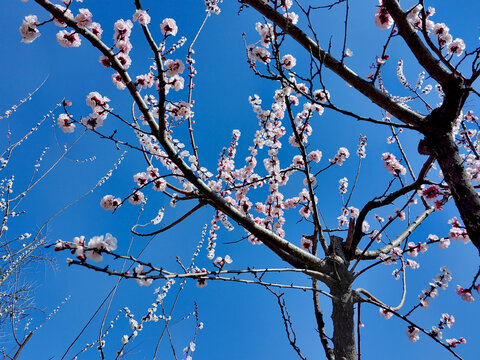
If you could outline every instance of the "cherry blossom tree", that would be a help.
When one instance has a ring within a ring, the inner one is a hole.
[[[221,1],[205,0],[206,16],[195,37],[187,41],[175,20],[149,11],[147,1],[132,0],[132,11],[112,24],[95,23],[95,15],[83,4],[69,0],[56,3],[46,0],[34,0],[39,6],[38,15],[26,15],[20,28],[23,43],[38,41],[43,26],[58,26],[56,41],[64,48],[92,45],[115,88],[126,93],[133,104],[131,117],[115,112],[115,101],[95,90],[85,95],[90,114],[82,117],[70,110],[71,102],[65,101],[56,121],[59,128],[69,134],[84,129],[115,145],[140,152],[144,161],[142,171],[132,173],[135,189],[127,194],[103,194],[99,206],[114,213],[127,206],[154,207],[158,215],[147,223],[135,222],[130,232],[137,237],[172,236],[185,220],[208,208],[214,213],[189,264],[178,259],[179,271],[119,251],[119,236],[111,229],[89,239],[83,235],[55,242],[54,249],[73,253],[67,263],[124,279],[134,279],[140,287],[162,282],[156,301],[139,321],[126,309],[132,332],[123,336],[117,354],[118,359],[147,322],[163,321],[167,330],[170,318],[159,310],[175,281],[193,280],[201,289],[211,281],[227,281],[261,285],[277,297],[290,346],[304,360],[281,289],[302,290],[312,293],[313,311],[324,356],[328,359],[356,359],[361,357],[361,304],[374,305],[385,319],[396,317],[405,323],[405,333],[412,342],[428,336],[454,357],[468,335],[443,340],[443,333],[454,324],[455,316],[443,312],[437,324],[421,325],[415,318],[418,309],[425,308],[449,286],[453,273],[439,262],[435,268],[441,270],[419,295],[417,302],[407,309],[407,273],[415,274],[420,265],[418,261],[433,245],[444,251],[455,251],[454,241],[464,242],[474,251],[480,250],[480,200],[477,193],[480,170],[478,119],[470,106],[480,94],[475,87],[480,71],[480,48],[461,39],[448,25],[448,14],[440,13],[424,1],[381,0],[360,5],[371,7],[371,19],[386,38],[365,74],[361,64],[355,65],[356,44],[350,43],[350,33],[362,25],[349,22],[351,1],[325,2],[321,5],[289,0],[238,0],[239,17],[254,11],[259,22],[246,24],[244,60],[254,74],[275,87],[272,102],[252,93],[248,101],[259,124],[244,160],[236,158],[241,146],[241,124],[233,124],[231,141],[214,160],[203,152],[196,130],[205,121],[195,117],[195,80],[197,73],[194,48],[198,37],[208,31],[208,18],[221,15]],[[391,151],[368,155],[378,161],[374,176],[384,179],[383,189],[357,187],[362,176],[362,163],[367,161],[367,136],[359,133],[357,149],[312,147],[315,137],[332,117],[340,115],[388,130]],[[266,247],[285,263],[285,268],[272,267],[235,269],[235,254],[227,255],[217,239],[224,230],[236,233],[235,226],[244,231],[242,246]],[[377,289],[357,287],[358,282],[376,268],[393,269],[393,277],[401,281],[402,295],[398,305],[388,304],[375,295]],[[342,42],[324,43],[315,22],[333,9],[344,10]],[[448,229],[421,239],[414,235],[420,226],[454,200],[459,216],[449,218]],[[327,185],[327,174],[353,159],[359,164],[355,174],[343,174],[337,182],[341,206],[331,205],[320,195]],[[379,110],[371,115],[358,108],[344,108],[341,90],[328,84],[339,79]],[[477,269],[467,268],[472,278],[471,284],[456,285],[457,300],[473,301],[480,288]],[[101,131],[107,120],[129,129],[136,141]],[[134,48],[148,46],[151,64],[138,73]],[[331,301],[333,334],[328,334],[320,299]],[[281,274],[300,274],[309,280],[309,286],[284,283]],[[180,203],[192,205],[181,217],[167,221],[169,209]],[[420,70],[413,84],[404,73],[405,58]],[[402,88],[394,95],[389,89],[394,81],[389,76],[392,61]],[[402,142],[419,134],[422,138],[415,153],[403,147]],[[204,245],[210,267],[196,267],[196,260]],[[394,59],[388,54],[401,47],[407,56]],[[143,43],[131,43],[134,31],[143,34]],[[186,359],[193,358],[195,340],[185,350]],[[105,358],[103,335],[97,340],[101,358]],[[130,262],[130,270],[117,265],[117,261]],[[195,308],[196,330],[202,327]],[[105,33],[113,25],[113,41]],[[267,279],[277,273],[279,282]]]

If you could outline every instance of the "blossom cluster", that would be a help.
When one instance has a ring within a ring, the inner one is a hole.
[[[456,292],[462,299],[463,300],[469,302],[473,302],[475,299],[471,290],[472,289],[467,289],[463,288],[459,285],[457,285]],[[473,287],[478,293],[480,296],[480,284]]]
[[[98,263],[103,260],[102,251],[113,251],[117,249],[117,239],[109,233],[105,235],[95,236],[89,240],[87,246],[85,236],[74,237],[72,242],[66,242],[58,239],[54,248],[55,251],[70,250],[79,260],[83,261],[87,258]]]
[[[419,334],[420,330],[417,328],[413,326],[409,326],[406,331],[406,333],[410,341],[414,343],[419,340]]]
[[[463,40],[459,38],[453,39],[452,35],[448,32],[451,31],[445,23],[435,23],[429,18],[435,14],[435,8],[429,7],[425,11],[420,3],[413,8],[407,12],[407,20],[413,28],[417,31],[419,30],[424,31],[436,38],[436,39],[441,50],[445,48],[448,55],[455,55],[460,56],[464,51],[466,46]],[[379,0],[379,4],[375,13],[374,19],[375,25],[381,29],[388,29],[395,23],[392,17],[388,12],[384,4],[383,0]]]
[[[470,240],[470,239],[465,228],[461,225],[456,217],[451,218],[448,222],[451,226],[451,228],[449,232],[449,238],[452,240],[457,240],[462,241],[466,244],[471,241]]]
[[[214,265],[220,268],[222,268],[226,265],[224,264],[230,264],[234,261],[232,259],[229,255],[225,255],[225,257],[224,258],[220,257],[217,257],[214,262]]]
[[[134,274],[136,282],[141,286],[149,286],[152,284],[153,280],[154,279],[148,278],[146,278],[146,274],[144,270],[143,269],[143,265],[139,264],[134,268]]]
[[[30,43],[32,42],[41,35],[40,32],[37,27],[38,21],[38,19],[36,15],[29,15],[24,18],[24,19],[21,26],[20,25],[19,31],[23,38],[22,37],[22,42],[26,43]]]
[[[405,175],[406,173],[406,168],[402,165],[400,163],[393,154],[387,152],[382,154],[382,159],[384,162],[384,166],[387,171],[394,176]]]
[[[333,159],[329,159],[330,163],[335,164],[339,164],[337,165],[342,166],[345,160],[349,158],[350,154],[348,149],[344,147],[340,147]]]
[[[451,271],[444,266],[440,267],[441,273],[436,275],[435,279],[429,283],[430,287],[426,289],[422,290],[422,292],[417,296],[420,302],[420,306],[425,309],[431,304],[429,298],[433,299],[438,296],[439,292],[438,293],[438,288],[444,290],[448,287],[448,283],[452,280]]]
[[[444,330],[446,325],[449,329],[450,328],[452,327],[455,321],[455,317],[446,313],[444,313],[440,319],[439,324],[436,326],[432,326],[432,328],[429,333],[434,336],[440,339],[442,339],[443,335],[441,330]]]
[[[61,129],[64,133],[70,133],[74,132],[75,126],[75,125],[70,115],[63,113],[62,115],[61,113],[57,119],[57,124]]]
[[[250,45],[247,47],[249,60],[252,61],[253,67],[256,60],[264,64],[270,63],[272,59],[269,51],[267,50],[274,39],[276,35],[272,23],[267,23],[263,24],[257,21],[255,28],[260,36],[260,40],[259,42],[261,46],[255,46],[255,44]],[[293,4],[291,0],[282,0],[279,8],[286,12],[282,15],[285,17],[293,24],[297,24],[298,20],[298,15],[294,12],[289,10]],[[282,56],[281,63],[286,70],[291,70],[296,64],[296,59],[290,54]]]
[[[207,13],[212,14],[216,14],[216,15],[220,14],[221,10],[218,5],[220,3],[224,1],[222,0],[204,0],[205,2],[206,9]]]

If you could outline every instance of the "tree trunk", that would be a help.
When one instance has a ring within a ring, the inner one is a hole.
[[[335,360],[357,360],[356,344],[355,337],[354,306],[355,293],[352,289],[353,275],[349,270],[349,260],[347,262],[342,243],[342,239],[336,236],[332,236],[332,243],[331,247],[335,256],[339,256],[343,261],[343,263],[331,263],[331,276],[336,279],[335,283],[329,285],[331,294],[334,298],[332,303],[333,308],[331,317],[333,322],[333,340]]]
[[[345,286],[344,281],[341,281],[340,286],[331,288],[331,293],[337,300],[333,300],[333,306],[332,317],[334,330],[333,337],[335,360],[356,360],[357,358],[355,335],[354,308],[354,298],[350,282]]]

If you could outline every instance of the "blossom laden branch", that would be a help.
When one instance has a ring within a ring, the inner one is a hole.
[[[350,69],[334,58],[311,39],[300,29],[279,13],[268,5],[259,0],[239,0],[242,4],[246,4],[251,6],[278,26],[287,34],[289,35],[302,46],[326,67],[334,72],[352,86],[376,104],[389,112],[401,121],[409,125],[418,126],[424,119],[415,112],[395,102],[386,95],[377,89],[370,83],[361,78]]]

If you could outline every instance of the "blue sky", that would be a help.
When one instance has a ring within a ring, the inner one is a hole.
[[[86,41],[80,48],[64,49],[55,40],[57,28],[50,24],[41,28],[42,36],[30,45],[21,43],[18,28],[24,15],[37,14],[43,21],[48,16],[33,2],[14,1],[7,4],[0,16],[3,30],[0,34],[0,46],[4,51],[0,64],[4,71],[1,85],[0,110],[7,109],[48,77],[44,86],[8,120],[0,120],[1,149],[7,144],[5,133],[10,127],[14,138],[20,137],[63,98],[73,101],[72,112],[78,117],[89,114],[84,99],[89,92],[96,91],[110,98],[114,110],[129,119],[131,101],[127,93],[118,91],[110,80],[111,72],[98,63],[99,54]],[[239,165],[246,155],[258,124],[248,102],[248,95],[260,94],[267,108],[277,85],[254,76],[248,67],[242,36],[245,31],[248,44],[259,40],[253,25],[262,18],[249,8],[237,14],[239,6],[232,1],[222,4],[222,14],[210,18],[196,45],[195,129],[201,162],[213,171],[222,147],[228,146],[233,128],[242,131],[237,157]],[[195,357],[199,359],[290,359],[296,356],[287,342],[275,297],[260,287],[210,281],[207,287],[199,290],[192,281],[187,283],[175,311],[173,321],[191,312],[196,300],[205,327],[199,335]],[[48,249],[44,252],[57,260],[57,267],[39,266],[29,270],[28,278],[36,283],[36,304],[48,314],[67,296],[72,297],[27,345],[22,358],[59,359],[68,346],[114,285],[116,280],[83,268],[66,266],[67,253],[54,253]],[[398,154],[396,147],[385,142],[390,131],[327,111],[315,120],[311,146],[324,153],[322,168],[341,146],[349,147],[352,156],[343,167],[335,167],[319,180],[319,206],[328,225],[334,228],[341,206],[337,180],[345,176],[353,182],[358,162],[355,152],[360,134],[368,136],[367,157],[364,161],[352,204],[358,207],[385,189],[389,179],[380,159],[382,152],[389,151]],[[24,221],[11,222],[10,232],[34,231],[54,213],[92,188],[123,154],[113,144],[87,132],[64,161],[31,192],[24,204]],[[474,246],[454,242],[449,250],[441,252],[434,246],[418,260],[422,268],[408,273],[409,290],[406,310],[416,303],[416,296],[439,271],[444,264],[454,272],[450,288],[433,301],[428,310],[418,310],[413,319],[426,328],[436,325],[442,313],[454,314],[457,320],[453,328],[444,333],[444,338],[465,336],[469,342],[458,349],[460,355],[469,360],[478,353],[475,344],[479,339],[476,326],[478,305],[464,302],[454,293],[456,284],[469,284],[479,264]],[[107,183],[63,213],[48,225],[45,236],[50,241],[84,235],[88,238],[109,232],[119,239],[119,252],[126,253],[131,241],[133,255],[139,253],[146,245],[148,238],[131,238],[130,229],[137,219],[139,208],[127,204],[112,216],[98,205],[103,195],[111,193],[121,197],[128,195],[134,187],[132,176],[146,167],[140,154],[129,149],[128,155]],[[396,319],[385,321],[372,306],[362,308],[362,355],[368,359],[401,359],[425,356],[448,358],[448,353],[425,336],[412,345],[405,334],[406,324]],[[205,207],[172,231],[155,238],[141,257],[167,269],[180,270],[175,262],[176,255],[187,263],[199,242],[203,225],[210,222],[213,211]],[[352,9],[348,44],[355,56],[345,61],[358,73],[366,76],[376,54],[380,54],[387,33],[376,28],[373,22],[376,0],[350,4]],[[19,149],[7,171],[16,175],[16,188],[21,189],[26,185],[36,160],[45,146],[49,147],[41,170],[57,159],[64,144],[71,144],[81,133],[64,134],[48,121]],[[152,16],[154,36],[160,34],[158,25],[166,16],[176,19],[180,34],[192,40],[204,16],[203,1],[143,1]],[[320,357],[323,352],[316,333],[310,293],[285,292],[300,346],[307,358]],[[253,246],[245,241],[232,245],[223,243],[241,239],[244,231],[237,229],[231,233],[220,230],[217,255],[231,254],[234,268],[283,266],[264,246]],[[432,4],[438,9],[434,21],[447,23],[455,37],[463,37],[469,49],[477,46],[479,33],[474,1],[462,1],[465,11],[452,10],[451,2],[441,0]],[[154,289],[164,283],[141,289],[132,281],[123,281],[112,304],[107,323],[126,305],[139,319],[155,298]],[[131,18],[134,11],[133,1],[85,0],[82,6],[89,8],[104,30],[104,39],[110,40],[116,18]],[[326,71],[324,82],[338,105],[378,119],[383,116],[379,109]],[[391,276],[392,267],[381,266],[360,278],[356,286],[366,288],[388,303],[397,304],[401,294],[401,284]],[[396,79],[395,66],[398,59],[404,58],[406,78],[415,83],[419,68],[398,38],[389,54],[392,60],[382,75],[390,92],[406,95]],[[333,54],[340,54],[343,28],[343,7],[313,18],[323,47],[331,38]],[[162,325],[149,323],[131,346],[130,359],[151,359]],[[446,221],[457,213],[450,203],[443,212],[435,214],[418,229],[411,241],[424,241],[430,232],[445,236],[449,228]],[[137,24],[133,28],[132,74],[144,74],[151,62],[151,56]],[[168,207],[164,222],[174,220],[193,205],[169,207],[167,199],[152,192],[141,222],[148,222],[164,204]],[[195,322],[191,318],[172,328],[177,354],[192,340]],[[106,339],[108,354],[114,354],[120,345],[120,337],[129,331],[128,321],[122,315]],[[420,136],[406,131],[400,138],[417,172],[424,159],[415,152]],[[86,344],[96,339],[103,309],[66,358],[70,358]],[[292,242],[299,244],[301,233],[309,230],[305,223],[297,224],[298,216],[292,213],[286,233]],[[110,117],[101,130],[108,136],[117,128],[119,136],[135,141],[129,130]],[[285,50],[297,56],[297,70],[309,66],[305,51],[287,40]],[[271,276],[273,282],[308,284],[307,278],[294,276]],[[198,267],[212,268],[203,251],[198,258]],[[293,178],[286,191],[296,193],[301,180]],[[175,129],[177,137],[188,143],[184,125]],[[169,342],[163,339],[160,353],[171,357]],[[329,300],[322,297],[325,319],[330,320]],[[96,350],[90,350],[80,358],[91,359],[98,358]],[[477,112],[478,102],[472,100],[466,105]],[[173,58],[183,58],[186,50],[181,48]],[[33,323],[38,324],[44,316],[36,312]],[[173,300],[173,291],[166,301],[168,310]],[[176,100],[186,97],[185,91],[172,97]],[[286,149],[285,160],[294,154]],[[392,233],[402,230],[401,223]]]

